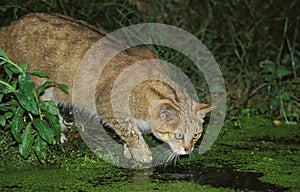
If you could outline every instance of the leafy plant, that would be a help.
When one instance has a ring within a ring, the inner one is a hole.
[[[35,89],[34,84],[30,75],[35,75],[42,78],[48,77],[49,76],[40,70],[33,70],[29,72],[27,71],[28,65],[26,63],[20,66],[8,59],[7,55],[0,48],[0,70],[4,70],[4,75],[0,75],[0,128],[6,131],[10,131],[13,137],[19,145],[19,152],[23,158],[27,158],[32,152],[41,160],[45,158],[45,151],[48,144],[53,144],[55,138],[59,143],[61,134],[60,126],[58,117],[59,111],[57,107],[53,101],[46,100],[46,101],[39,100],[39,98],[45,91],[45,90],[51,86],[57,86],[64,91],[68,92],[67,86],[48,81],[47,81]]]
[[[283,109],[282,102],[284,100],[289,100],[292,93],[287,90],[284,90],[284,88],[282,85],[282,79],[292,74],[292,71],[288,70],[285,66],[281,65],[277,66],[275,62],[268,60],[266,60],[260,63],[263,68],[262,73],[263,73],[263,77],[266,82],[268,86],[268,94],[271,99],[270,101],[271,101],[270,105],[271,111],[280,107]]]
[[[287,88],[290,87],[292,83],[297,81],[297,75],[296,71],[300,66],[298,65],[298,61],[294,55],[293,49],[291,47],[290,42],[286,36],[288,24],[288,20],[286,20],[284,28],[283,40],[282,40],[278,55],[276,60],[274,61],[268,59],[260,62],[260,66],[263,68],[262,73],[264,79],[268,88],[268,92],[270,111],[271,114],[274,115],[274,113],[277,109],[279,111],[281,116],[283,116],[286,122],[289,123],[288,116],[284,107],[284,103],[292,101],[293,92]],[[291,53],[287,54],[282,58],[282,55],[284,43],[285,39],[286,40],[289,52]],[[288,69],[288,64],[291,64],[292,71]]]

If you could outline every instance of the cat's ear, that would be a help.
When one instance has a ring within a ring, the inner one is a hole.
[[[173,108],[173,107],[166,105],[162,105],[160,109],[160,117],[161,121],[166,122],[171,122],[175,120],[173,119],[177,117],[177,113],[176,109]]]
[[[149,111],[152,118],[156,119],[160,119],[161,122],[165,122],[170,123],[174,122],[177,118],[178,117],[178,113],[177,111],[168,100],[156,100],[152,102],[150,109],[150,111]]]
[[[207,113],[212,111],[215,107],[215,106],[210,105],[202,103],[199,103],[197,109],[197,113],[199,116],[199,117],[203,119]]]

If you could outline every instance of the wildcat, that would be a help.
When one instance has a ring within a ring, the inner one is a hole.
[[[142,48],[137,48],[125,50],[112,59],[104,68],[97,82],[95,97],[96,107],[97,113],[105,123],[114,129],[124,141],[124,155],[128,158],[133,158],[142,163],[149,163],[153,160],[149,147],[142,136],[143,131],[151,131],[156,138],[168,144],[175,155],[185,155],[192,152],[197,141],[201,137],[203,130],[202,126],[205,114],[211,111],[213,107],[209,105],[201,103],[197,103],[181,90],[172,85],[172,80],[168,79],[170,84],[157,80],[146,80],[140,83],[131,90],[129,100],[129,105],[132,116],[123,116],[121,120],[117,120],[112,109],[111,96],[113,86],[119,75],[127,68],[141,61],[158,58],[151,50]],[[75,20],[65,16],[57,14],[34,13],[25,16],[0,30],[0,46],[6,53],[10,59],[19,63],[28,62],[30,70],[35,69],[39,69],[49,74],[50,80],[67,85],[69,88],[69,95],[56,88],[49,89],[43,96],[43,99],[52,99],[59,103],[65,103],[80,108],[81,103],[72,103],[72,95],[75,76],[81,61],[86,53],[94,43],[106,35],[106,33],[82,21]],[[166,69],[162,64],[155,62],[149,65],[140,65],[136,72],[139,75],[138,69],[147,69],[149,77],[160,72],[163,73]],[[120,101],[117,105],[117,111],[122,109],[124,101]],[[36,78],[35,81],[36,85],[43,83],[43,80]],[[127,77],[134,80],[135,76]]]

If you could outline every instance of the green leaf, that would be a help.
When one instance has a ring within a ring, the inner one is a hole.
[[[34,92],[34,85],[31,78],[30,73],[26,72],[24,73],[20,73],[18,77],[18,79],[20,87],[20,91],[18,92],[14,92],[18,100],[23,107],[27,110],[36,115],[38,114],[38,111],[35,99]]]
[[[0,115],[0,124],[3,128],[4,127],[6,123],[6,119],[4,115]]]
[[[32,81],[30,73],[26,72],[24,73],[20,73],[18,77],[18,80],[20,85],[20,89],[23,94],[28,97],[34,97],[34,85]]]
[[[53,130],[54,134],[58,141],[60,141],[61,133],[61,125],[60,125],[58,116],[56,115],[51,114],[47,112],[44,112],[44,114],[50,126]]]
[[[6,119],[8,119],[12,117],[13,115],[14,114],[10,111],[9,111],[4,114],[4,115]]]
[[[58,115],[59,114],[59,110],[56,105],[55,102],[51,101],[39,101],[38,103],[38,107],[43,110],[48,112],[54,115]]]
[[[284,66],[280,65],[277,70],[276,74],[279,79],[280,79],[290,74],[292,74],[292,71],[286,69]]]
[[[266,81],[271,82],[273,77],[273,75],[266,75],[266,74],[263,76]]]
[[[1,48],[0,49],[0,57],[7,58],[5,59],[9,58],[7,56]]]
[[[261,62],[260,61],[260,66],[264,67],[263,68],[263,72],[266,73],[270,73],[268,72],[273,73],[275,72],[275,70],[276,64],[274,62],[270,60],[266,60]]]
[[[48,75],[42,71],[40,70],[33,70],[29,73],[32,75],[35,75],[41,77],[48,77]]]
[[[38,96],[42,95],[48,87],[52,86],[54,84],[50,81],[47,81],[45,82],[37,88],[37,92],[36,90]]]
[[[45,120],[41,119],[34,119],[33,123],[35,127],[38,131],[38,133],[42,139],[46,141],[47,143],[52,144],[54,139],[54,134],[53,130],[48,127],[48,123]]]
[[[68,87],[66,85],[62,84],[58,84],[59,88],[63,91],[68,94]]]
[[[21,93],[19,92],[14,92],[14,93],[18,100],[21,106],[25,108],[25,109],[33,114],[37,115],[38,113],[38,109],[35,101],[33,97],[27,97]]]
[[[282,93],[281,96],[283,100],[290,101],[291,100],[291,96],[292,94],[290,92],[286,91]]]
[[[45,150],[45,149],[47,145],[47,143],[38,135],[36,139],[33,147],[34,151],[38,158],[40,160],[44,159],[46,155]]]
[[[19,151],[21,155],[25,158],[27,158],[31,152],[32,148],[32,145],[34,141],[34,136],[36,135],[32,135],[32,125],[30,122],[26,127],[21,137],[22,141],[21,145],[20,143],[19,146]]]
[[[14,112],[19,105],[18,102],[14,99],[11,100],[5,103],[0,104],[0,111],[4,111],[5,112],[10,111]]]
[[[10,71],[10,73],[16,74],[20,73],[19,69],[15,66],[10,64],[5,64],[4,67],[5,72],[6,72]]]
[[[15,91],[14,89],[9,88],[5,87],[7,88],[3,88],[5,89],[1,91],[3,91],[3,94],[7,94],[11,93]]]
[[[19,67],[21,67],[23,71],[27,71],[28,67],[28,63],[24,63],[24,64]]]
[[[10,69],[14,66],[8,65],[4,65],[4,70],[7,75],[9,78],[10,79],[12,79],[13,73],[14,72]]]
[[[60,84],[54,82],[48,81],[46,81],[46,82],[42,84],[42,85],[37,88],[37,95],[39,96],[43,94],[48,87],[53,86],[57,86],[62,90],[67,93],[68,93],[68,87],[66,85]]]
[[[20,89],[18,92],[14,92],[20,104],[27,110],[34,114],[38,114],[38,110],[37,108],[35,99],[34,94],[34,85],[31,78],[30,74],[27,72],[23,73],[20,73],[18,77],[19,85],[20,85]]]
[[[19,104],[17,100],[13,99],[9,100],[8,102],[4,103],[1,105],[0,106],[9,106],[10,107],[15,106],[19,106]]]
[[[11,127],[11,131],[13,136],[18,143],[21,143],[21,135],[20,133],[21,131],[24,127],[24,123],[23,116],[24,110],[20,107],[18,107],[15,112],[14,116],[12,120]]]
[[[8,111],[10,108],[9,104],[8,106],[1,104],[0,105],[0,110],[3,111]]]

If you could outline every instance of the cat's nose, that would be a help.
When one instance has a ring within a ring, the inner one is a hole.
[[[188,154],[191,152],[191,148],[189,147],[184,147],[184,151]]]

